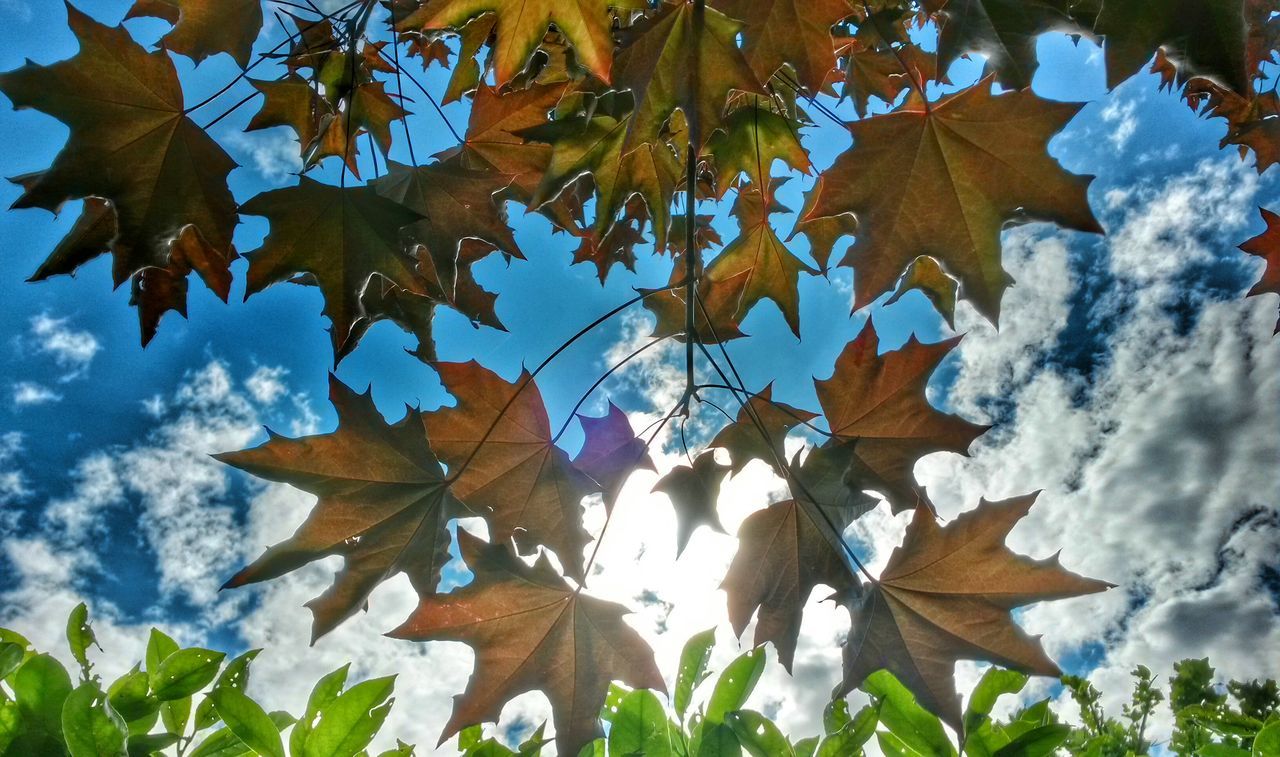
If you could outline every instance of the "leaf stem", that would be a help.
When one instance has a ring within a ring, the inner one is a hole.
[[[682,285],[678,283],[666,287],[645,291],[612,309],[581,329],[558,347],[534,369],[516,389],[497,414],[485,433],[460,465],[456,471],[451,471],[444,484],[451,485],[464,473],[520,394],[545,368],[567,349],[583,337],[624,310],[657,294],[673,290]]]
[[[559,430],[552,439],[553,444],[557,443],[569,427],[583,405],[598,388],[613,374],[639,355],[655,346],[664,342],[672,337],[672,335],[666,335],[643,345],[625,357],[606,371],[595,382],[581,397],[570,412]]]

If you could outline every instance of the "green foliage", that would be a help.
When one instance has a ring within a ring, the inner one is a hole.
[[[73,610],[67,624],[68,651],[81,669],[84,679],[76,686],[64,666],[51,655],[39,652],[17,632],[0,628],[0,757],[147,757],[151,755],[177,755],[181,757],[370,757],[367,748],[382,726],[393,704],[394,676],[365,681],[346,689],[347,665],[318,681],[301,722],[284,711],[267,711],[246,693],[252,664],[261,650],[249,650],[224,665],[224,653],[198,648],[184,648],[157,628],[151,630],[145,657],[145,670],[140,663],[108,685],[93,670],[88,650],[98,645],[83,603]],[[398,748],[381,753],[378,757],[412,757],[415,747],[398,741]]]
[[[1100,703],[1101,693],[1084,678],[1063,675],[1061,685],[1080,708],[1080,724],[1066,724],[1054,710],[1055,698],[1043,698],[1001,717],[994,714],[1002,698],[1021,695],[1031,678],[1015,671],[990,666],[967,697],[962,735],[920,705],[913,694],[887,670],[871,674],[860,689],[871,701],[852,714],[847,699],[835,697],[822,712],[823,734],[792,740],[766,713],[745,708],[769,662],[762,647],[739,656],[703,687],[715,638],[704,632],[691,637],[682,653],[679,679],[696,682],[686,692],[672,695],[669,705],[654,691],[613,686],[600,716],[608,735],[587,745],[578,757],[860,757],[868,752],[907,757],[1050,757],[1067,754],[1085,757],[1128,757],[1170,753],[1192,757],[1273,757],[1280,754],[1280,717],[1274,680],[1218,683],[1207,660],[1184,660],[1176,665],[1168,697],[1149,668],[1139,665],[1133,672],[1133,689],[1119,719],[1108,718]],[[463,757],[523,757],[542,754],[542,728],[514,751],[475,725],[461,732],[456,743]],[[1171,710],[1179,729],[1168,744],[1154,744],[1147,736],[1147,724],[1159,708],[1175,703]]]

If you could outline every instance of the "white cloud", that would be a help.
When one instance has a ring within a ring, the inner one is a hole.
[[[1135,133],[1139,124],[1137,115],[1138,101],[1131,99],[1124,99],[1114,96],[1099,114],[1103,122],[1111,128],[1107,138],[1117,152],[1123,150]]]
[[[287,392],[287,387],[284,381],[287,371],[281,367],[275,367],[261,366],[244,382],[253,400],[262,405],[271,405]]]
[[[94,335],[88,331],[78,330],[68,327],[68,318],[56,318],[45,313],[33,317],[30,322],[29,338],[31,343],[39,353],[51,356],[64,373],[60,380],[65,382],[84,376],[93,360],[102,347]]]
[[[27,498],[31,494],[25,472],[19,467],[17,459],[23,450],[23,434],[11,431],[0,434],[0,507],[6,507]],[[4,530],[7,525],[4,519],[0,519],[0,531]],[[6,516],[10,514],[7,510],[3,512]]]
[[[223,142],[247,157],[253,168],[264,178],[273,182],[281,182],[298,173],[303,167],[298,142],[281,129],[262,132],[252,132],[228,131],[221,137]]]
[[[1104,661],[1092,674],[1114,714],[1129,689],[1129,670],[1142,663],[1163,674],[1180,658],[1209,656],[1224,677],[1280,676],[1280,663],[1259,651],[1280,648],[1277,599],[1263,587],[1263,570],[1273,563],[1280,537],[1274,492],[1280,491],[1280,343],[1272,338],[1273,303],[1212,299],[1196,284],[1195,270],[1236,254],[1229,239],[1243,238],[1257,188],[1256,174],[1229,161],[1203,163],[1182,176],[1122,191],[1113,198],[1113,233],[1090,275],[1106,275],[1116,282],[1109,295],[1091,304],[1095,327],[1108,332],[1090,377],[1059,367],[1050,359],[1072,308],[1088,307],[1061,241],[1018,232],[1010,236],[1008,263],[1021,285],[1010,290],[999,335],[967,309],[960,318],[969,335],[959,350],[959,373],[949,399],[961,412],[976,420],[1004,417],[1009,421],[978,442],[973,459],[932,457],[917,469],[946,518],[973,506],[982,495],[993,499],[1045,489],[1031,515],[1011,536],[1011,546],[1039,558],[1062,548],[1064,565],[1121,585],[1102,595],[1034,606],[1022,615],[1029,632],[1043,634],[1052,654],[1060,655],[1083,644],[1106,644]],[[1201,313],[1187,325],[1185,312],[1188,303]]]
[[[12,386],[12,404],[15,410],[19,410],[28,407],[58,402],[63,399],[62,395],[45,385],[29,381],[21,381]]]

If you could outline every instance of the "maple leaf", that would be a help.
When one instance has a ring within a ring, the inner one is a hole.
[[[829,440],[820,446],[810,449],[801,461],[799,452],[794,456],[789,469],[785,471],[793,497],[805,503],[812,503],[822,509],[833,522],[843,528],[879,505],[879,500],[863,491],[864,482],[855,466],[851,466],[853,444],[837,439]]]
[[[1067,572],[1055,557],[1039,561],[1015,554],[1003,542],[1013,527],[1029,510],[1036,498],[1035,494],[997,502],[982,500],[977,508],[940,527],[928,507],[918,507],[901,545],[894,550],[878,581],[868,587],[858,602],[851,606],[852,626],[844,652],[844,677],[836,692],[839,697],[851,692],[876,670],[886,669],[914,693],[918,702],[960,731],[963,725],[954,680],[954,663],[962,659],[982,660],[1035,675],[1060,676],[1060,670],[1046,655],[1037,639],[1026,634],[1013,621],[1010,610],[1035,602],[1079,596],[1104,591],[1113,585]]]
[[[924,294],[943,317],[950,328],[955,329],[954,321],[958,288],[957,283],[946,274],[935,259],[925,256],[912,261],[893,295],[885,302],[886,306],[894,304],[910,291],[917,290]]]
[[[340,42],[334,31],[333,25],[327,17],[314,20],[302,19],[286,11],[286,15],[295,23],[296,39],[284,61],[290,73],[296,73],[299,69],[310,68],[318,73],[331,55],[339,50]]]
[[[228,300],[232,278],[230,264],[238,256],[233,250],[226,256],[210,250],[199,238],[192,227],[185,227],[171,244],[170,262],[165,268],[145,267],[132,277],[132,292],[130,304],[138,308],[142,347],[146,347],[155,336],[161,318],[166,312],[173,311],[186,318],[187,314],[188,277],[194,270],[208,288],[224,302]]]
[[[185,227],[172,242],[168,265],[163,268],[147,266],[132,275],[130,304],[137,308],[142,346],[146,347],[154,338],[161,318],[169,311],[176,311],[185,318],[187,314],[188,275],[195,270],[212,291],[225,303],[228,299],[232,277],[229,264],[238,256],[232,249],[225,256],[211,253],[191,227]],[[80,266],[101,255],[111,253],[111,245],[118,233],[117,216],[110,201],[96,197],[87,197],[84,201],[80,216],[51,254],[28,280],[41,281],[56,275],[74,275]]]
[[[1011,89],[1023,89],[1030,86],[1038,65],[1036,46],[1038,36],[1051,31],[1080,31],[1072,19],[1070,12],[1075,0],[927,0],[925,7],[939,16],[941,29],[938,44],[938,69],[945,72],[962,54],[977,53],[983,55],[998,82]]]
[[[748,336],[740,329],[741,316],[745,316],[745,310],[741,308],[742,294],[750,283],[755,269],[746,268],[715,282],[706,276],[698,277],[695,296],[701,301],[695,308],[694,327],[699,343],[716,344]],[[680,341],[686,339],[686,289],[678,285],[675,289],[655,290],[639,290],[648,297],[644,300],[644,307],[655,315],[656,322],[652,337],[674,337]],[[676,258],[668,286],[675,286],[686,280],[682,258]]]
[[[852,7],[848,0],[712,0],[711,4],[729,16],[743,21],[743,54],[761,81],[769,81],[785,63],[795,68],[798,81],[812,93],[819,92],[829,74],[836,68],[836,53],[831,31],[833,26],[852,14]]]
[[[894,103],[900,94],[914,86],[913,81],[919,82],[936,77],[946,79],[935,55],[923,51],[918,45],[908,44],[896,49],[878,49],[865,46],[858,38],[848,39],[842,50],[847,65],[843,95],[851,98],[859,118],[866,115],[871,95],[889,104]]]
[[[789,500],[775,503],[749,516],[738,530],[739,546],[721,587],[728,595],[728,614],[735,633],[740,637],[758,609],[753,645],[773,642],[784,668],[791,671],[804,608],[813,589],[820,584],[830,587],[842,596],[855,590],[860,583],[841,554],[839,538],[817,512],[813,503]]]
[[[565,91],[565,84],[534,85],[528,89],[501,93],[496,89],[482,83],[477,90],[463,143],[459,147],[437,155],[443,162],[457,158],[464,167],[479,170],[490,170],[513,177],[510,190],[512,198],[527,205],[532,199],[551,160],[552,149],[549,145],[527,140],[517,135],[528,129],[547,124],[549,112],[555,108]],[[542,207],[542,212],[561,228],[571,228],[575,225],[573,215],[562,201]],[[572,193],[565,190],[561,198]]]
[[[554,25],[568,40],[581,64],[602,80],[609,81],[614,45],[610,27],[611,23],[610,7],[636,9],[646,7],[638,0],[448,0],[444,2],[429,3],[403,21],[405,26],[429,29],[460,27],[483,12],[492,11],[496,16],[496,41],[493,57],[495,85],[500,87],[508,83],[522,71],[543,39],[550,25]]]
[[[1266,263],[1262,276],[1249,292],[1247,296],[1255,296],[1267,293],[1280,294],[1280,215],[1266,209],[1259,209],[1267,228],[1264,232],[1240,245],[1240,249],[1249,254],[1262,258]],[[1278,320],[1275,333],[1280,334],[1280,320]]]
[[[622,620],[628,608],[583,594],[567,585],[543,555],[531,567],[517,557],[506,544],[488,544],[459,529],[458,542],[463,560],[475,577],[469,585],[445,595],[423,595],[415,612],[388,636],[415,641],[442,640],[464,642],[475,650],[475,667],[465,692],[455,699],[454,710],[441,735],[441,744],[469,725],[497,721],[504,703],[527,691],[542,690],[552,705],[558,754],[573,755],[600,733],[599,714],[611,683],[616,680],[635,687],[666,691],[649,646]]]
[[[174,65],[165,52],[148,53],[120,27],[106,27],[69,5],[68,22],[81,47],[76,56],[46,67],[28,62],[23,68],[0,75],[0,88],[18,108],[34,108],[55,117],[71,128],[68,141],[49,169],[17,180],[26,190],[13,206],[17,208],[39,207],[55,211],[67,200],[95,196],[111,201],[119,227],[111,245],[114,258],[113,277],[117,286],[146,266],[168,267],[172,243],[182,229],[193,225],[197,240],[210,256],[230,257],[232,232],[237,222],[236,206],[226,178],[236,163],[184,113],[183,95]]]
[[[764,390],[752,396],[739,411],[735,422],[720,430],[707,446],[725,449],[729,452],[732,465],[732,472],[736,475],[753,459],[763,460],[777,471],[782,469],[786,462],[784,445],[787,434],[795,426],[817,418],[816,414],[774,401],[772,397],[772,384],[768,384]]]
[[[635,111],[628,129],[624,154],[643,144],[657,142],[663,128],[675,111],[680,110],[691,127],[689,141],[700,149],[723,122],[728,96],[735,91],[767,94],[735,43],[741,25],[717,11],[693,3],[664,4],[658,15],[640,20],[628,30],[628,38],[617,56],[615,72],[616,85],[632,91],[635,101]]]
[[[316,90],[311,82],[295,74],[290,74],[279,80],[273,81],[249,79],[250,84],[263,94],[263,104],[246,127],[245,131],[254,131],[279,126],[287,126],[294,131],[303,150],[311,146],[317,138],[323,117],[331,113],[328,103]]]
[[[1161,47],[1186,72],[1216,79],[1240,94],[1247,95],[1250,91],[1246,60],[1246,35],[1245,0],[1172,0],[1155,4],[1144,0],[1106,0],[1098,15],[1094,30],[1105,37],[1104,48],[1108,88],[1114,88],[1140,70]]]
[[[677,518],[677,556],[683,553],[695,529],[703,524],[721,533],[726,533],[720,522],[716,505],[721,487],[731,468],[716,461],[714,451],[704,451],[689,465],[676,466],[656,483],[651,491],[666,494],[674,507]]]
[[[603,236],[590,232],[580,234],[580,244],[574,255],[573,264],[589,262],[595,265],[599,281],[603,284],[614,265],[621,264],[629,271],[635,272],[636,256],[635,248],[645,241],[638,220],[629,215],[612,224]]]
[[[895,513],[923,504],[932,508],[924,491],[915,480],[914,467],[920,457],[940,450],[966,454],[970,443],[987,428],[938,411],[929,404],[925,391],[930,376],[945,356],[960,342],[959,337],[926,346],[912,336],[900,350],[879,355],[879,338],[870,318],[860,333],[838,356],[831,379],[814,380],[818,398],[831,433],[845,442],[849,457],[849,476],[859,484],[856,488],[876,490],[885,495]]]
[[[230,54],[242,68],[246,68],[251,60],[253,46],[263,26],[262,0],[137,0],[125,18],[148,16],[162,18],[175,26],[159,40],[161,46],[174,52],[188,57],[198,64],[212,55],[223,52]]]
[[[519,136],[552,145],[550,161],[530,201],[531,209],[539,209],[557,197],[574,181],[588,175],[595,185],[597,199],[595,232],[598,242],[615,224],[615,218],[633,196],[640,196],[644,201],[655,229],[655,244],[665,245],[670,224],[670,207],[681,169],[673,152],[664,144],[645,145],[624,155],[623,149],[631,106],[630,98],[610,93],[592,101],[590,112],[553,121],[519,132]]]
[[[474,239],[489,243],[510,257],[523,258],[506,219],[505,213],[494,197],[510,185],[512,178],[492,171],[471,170],[452,163],[441,163],[412,167],[389,160],[386,175],[369,183],[377,193],[406,207],[424,218],[407,228],[407,233],[432,251],[444,256],[456,256],[463,240]]]
[[[554,550],[568,574],[581,582],[583,575],[583,549],[590,538],[582,525],[582,499],[594,489],[591,481],[570,463],[567,454],[553,443],[549,420],[537,386],[526,371],[513,385],[474,361],[465,363],[439,363],[435,365],[445,389],[456,398],[458,404],[424,414],[424,421],[434,449],[451,470],[453,493],[472,510],[487,517],[494,542],[504,542],[514,537],[522,552],[529,553],[540,543]]]
[[[348,168],[358,179],[360,174],[357,162],[357,139],[364,133],[369,133],[384,154],[389,153],[392,140],[391,123],[410,115],[386,94],[383,82],[365,82],[340,97],[330,99],[339,102],[340,106],[321,120],[319,136],[305,156],[308,168],[326,157],[333,156],[342,158]]]
[[[354,325],[350,335],[341,351],[335,355],[335,362],[339,362],[353,352],[371,326],[382,321],[390,321],[418,340],[417,347],[407,352],[425,363],[432,364],[437,358],[434,336],[434,317],[440,300],[402,289],[376,273],[370,280],[360,298],[362,316]],[[310,281],[300,281],[297,283],[315,283]]]
[[[462,100],[464,95],[475,90],[480,84],[482,77],[481,67],[476,58],[481,48],[493,33],[497,18],[493,13],[485,13],[470,20],[458,30],[459,46],[458,61],[453,70],[442,102],[446,104]],[[445,45],[444,52],[447,61],[448,49]]]
[[[360,301],[363,314],[354,327],[342,351],[335,356],[338,361],[346,357],[356,346],[373,324],[387,319],[418,340],[418,346],[408,352],[425,363],[434,363],[437,358],[434,339],[433,321],[438,305],[446,305],[469,319],[473,325],[485,325],[502,331],[506,330],[495,311],[497,295],[486,290],[475,281],[471,268],[475,263],[493,253],[496,248],[474,239],[464,239],[458,250],[444,253],[428,250],[425,245],[415,245],[412,250],[420,277],[418,282],[425,294],[405,290],[376,273],[366,287]],[[315,283],[313,277],[297,283]]]
[[[345,562],[324,594],[306,604],[314,614],[313,642],[359,611],[377,585],[403,571],[422,596],[435,593],[443,566],[449,559],[449,519],[465,514],[448,493],[446,479],[423,431],[419,410],[407,409],[405,418],[390,426],[377,411],[370,393],[357,394],[331,375],[330,398],[338,417],[338,427],[333,433],[290,439],[272,434],[266,443],[254,449],[217,455],[216,459],[264,479],[289,484],[318,496],[317,504],[305,521],[290,538],[271,547],[227,582],[227,587],[237,587],[282,576],[316,560],[332,555],[341,555]]]
[[[811,167],[808,153],[800,143],[798,129],[800,124],[762,105],[758,96],[752,96],[752,103],[734,110],[725,121],[724,129],[713,136],[707,147],[707,155],[715,165],[717,199],[722,199],[732,186],[739,175],[745,173],[753,186],[760,186],[769,179],[772,166],[776,160],[781,160],[794,170],[808,174]]]
[[[819,181],[805,196],[805,202],[794,227],[787,241],[792,241],[798,235],[804,235],[809,244],[810,254],[818,265],[819,271],[825,276],[829,275],[830,259],[834,252],[836,243],[845,237],[855,235],[858,227],[858,221],[852,213],[845,213],[834,216],[807,218],[819,196],[821,187]]]
[[[473,239],[464,239],[457,250],[433,251],[422,245],[417,246],[414,251],[418,261],[418,270],[425,284],[426,293],[429,298],[449,306],[476,324],[481,324],[500,330],[506,330],[496,313],[495,307],[497,295],[484,289],[475,280],[472,268],[476,263],[492,254],[496,248],[486,243]]]
[[[1047,153],[1046,144],[1078,111],[1081,105],[1044,100],[1026,90],[991,95],[989,79],[932,105],[914,100],[899,110],[850,124],[855,144],[821,177],[815,200],[804,220],[853,213],[859,222],[858,236],[842,263],[856,269],[854,309],[862,308],[890,289],[911,261],[922,254],[937,258],[961,283],[961,294],[993,323],[998,321],[1001,294],[1012,281],[1000,264],[1000,233],[1005,223],[1017,219],[1049,220],[1075,230],[1102,233],[1086,199],[1091,178],[1066,173]]]
[[[364,316],[360,302],[369,280],[376,272],[403,289],[424,294],[415,271],[413,259],[404,252],[400,234],[402,228],[422,219],[418,213],[383,197],[367,186],[341,187],[326,185],[303,176],[296,186],[269,191],[252,198],[241,207],[243,214],[267,216],[272,228],[260,248],[248,254],[250,264],[245,298],[302,272],[313,275],[325,299],[324,313],[332,322],[331,335],[335,356],[346,354],[355,323]]]
[[[699,214],[694,220],[694,239],[695,245],[699,252],[709,249],[714,246],[723,246],[723,240],[712,224],[715,216]],[[673,218],[666,249],[678,258],[686,252],[687,236],[686,230],[688,221],[685,215],[681,214]],[[659,253],[664,251],[658,248]]]
[[[583,445],[573,462],[576,467],[594,481],[603,493],[605,508],[612,509],[623,486],[632,473],[639,469],[656,470],[646,444],[636,436],[626,413],[610,401],[607,414],[600,418],[578,415],[585,437]]]
[[[787,249],[769,222],[769,214],[788,211],[772,202],[773,187],[768,198],[762,198],[758,186],[752,185],[740,190],[734,209],[740,228],[739,236],[725,248],[707,268],[708,292],[703,303],[713,322],[739,322],[761,299],[770,299],[777,305],[792,332],[798,337],[800,333],[798,280],[800,272],[817,273]]]
[[[55,275],[74,275],[80,266],[110,251],[111,242],[118,234],[116,215],[110,201],[99,197],[85,197],[81,212],[71,229],[29,279],[29,282],[43,281]]]

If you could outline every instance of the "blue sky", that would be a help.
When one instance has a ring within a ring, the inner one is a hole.
[[[934,455],[916,469],[947,517],[992,498],[1046,489],[1033,522],[1014,537],[1037,557],[1063,547],[1066,565],[1123,585],[1104,597],[1033,608],[1023,618],[1068,665],[1120,691],[1125,671],[1139,661],[1161,671],[1180,656],[1209,654],[1231,675],[1276,675],[1240,649],[1280,650],[1277,493],[1280,489],[1280,352],[1271,337],[1276,298],[1239,299],[1259,271],[1235,246],[1262,228],[1255,207],[1276,205],[1274,171],[1260,178],[1232,152],[1217,151],[1222,125],[1201,120],[1144,74],[1107,93],[1097,46],[1053,35],[1042,39],[1035,89],[1043,97],[1090,102],[1050,148],[1068,170],[1097,175],[1089,199],[1110,235],[1105,240],[1035,225],[1006,232],[1006,264],[1017,278],[999,334],[962,305],[958,328],[970,336],[931,386],[934,403],[999,426],[966,457]],[[400,717],[393,724],[428,744],[470,668],[467,653],[453,644],[418,649],[377,637],[404,616],[405,586],[375,594],[374,610],[307,653],[295,648],[308,623],[300,605],[326,569],[275,586],[218,596],[212,589],[246,557],[292,530],[308,502],[296,492],[254,484],[208,461],[206,454],[260,441],[262,423],[283,432],[329,430],[334,420],[324,399],[331,355],[317,292],[281,284],[242,303],[243,260],[229,306],[193,285],[189,322],[170,313],[150,347],[142,351],[127,288],[112,292],[105,259],[85,267],[76,278],[24,283],[76,216],[72,206],[56,219],[41,210],[0,213],[0,293],[7,315],[0,323],[0,620],[54,638],[73,599],[88,598],[121,653],[133,653],[131,631],[155,622],[176,628],[190,642],[267,646],[266,676],[296,697],[296,670],[320,672],[350,658],[368,675],[396,669],[438,671],[434,682],[400,694],[403,710],[426,707],[428,723]],[[510,331],[478,330],[448,311],[436,319],[441,358],[476,359],[510,378],[638,288],[666,283],[670,261],[643,256],[635,276],[616,268],[603,288],[590,265],[568,266],[574,244],[540,218],[509,207],[527,261],[506,266],[493,257],[476,269]],[[669,507],[641,481],[629,489],[630,528],[613,527],[602,551],[600,592],[638,608],[634,624],[655,643],[664,672],[683,638],[718,621],[723,603],[714,590],[735,542],[701,533],[679,564],[671,560]],[[849,273],[832,279],[801,276],[802,340],[796,341],[771,303],[757,307],[744,325],[753,338],[732,348],[750,387],[776,381],[776,398],[814,407],[811,376],[823,377],[868,313],[849,314]],[[406,403],[431,408],[448,401],[432,371],[404,352],[411,341],[392,325],[381,324],[337,372],[351,386],[372,385],[378,406],[394,420]],[[763,700],[798,735],[815,728],[816,696],[834,684],[840,617],[816,605],[808,617],[795,681],[771,673]],[[60,1],[0,0],[0,70],[63,59],[76,51]],[[642,315],[601,328],[546,371],[538,383],[556,425],[614,354],[625,354],[648,330]],[[288,182],[287,137],[280,131],[241,135],[253,105],[216,125],[213,133],[243,167],[231,175],[238,200]],[[45,167],[65,139],[66,128],[39,113],[11,109],[0,103],[0,173],[10,176]],[[609,383],[588,409],[600,410],[607,394],[642,422],[660,409],[645,399],[672,390],[673,355],[656,351]],[[951,333],[918,294],[871,311],[888,348],[915,332],[928,342]],[[729,485],[721,502],[729,532],[777,486],[766,471],[750,469]],[[906,524],[884,511],[858,522],[854,534],[881,564]],[[415,102],[410,123],[419,157],[453,145],[427,103]],[[177,59],[192,100],[235,75],[234,63],[222,55],[196,69]],[[816,166],[826,167],[849,139],[813,112],[819,126],[805,135]],[[236,235],[238,250],[253,250],[266,230],[260,219],[246,218]],[[127,3],[101,0],[79,6],[110,24],[122,18]],[[534,694],[508,707],[507,723],[538,717],[540,702]],[[143,43],[157,39],[165,24],[141,19],[128,26]],[[813,178],[800,176],[788,188],[793,209]],[[445,87],[438,67],[421,79],[435,93]],[[970,81],[979,65],[961,62],[952,78]],[[464,104],[445,109],[459,129],[467,118]],[[0,203],[10,205],[19,190],[5,183]],[[392,158],[407,162],[401,130]],[[735,648],[722,626],[721,656]],[[580,441],[573,428],[563,443],[572,451]],[[659,465],[679,461],[669,446]]]

